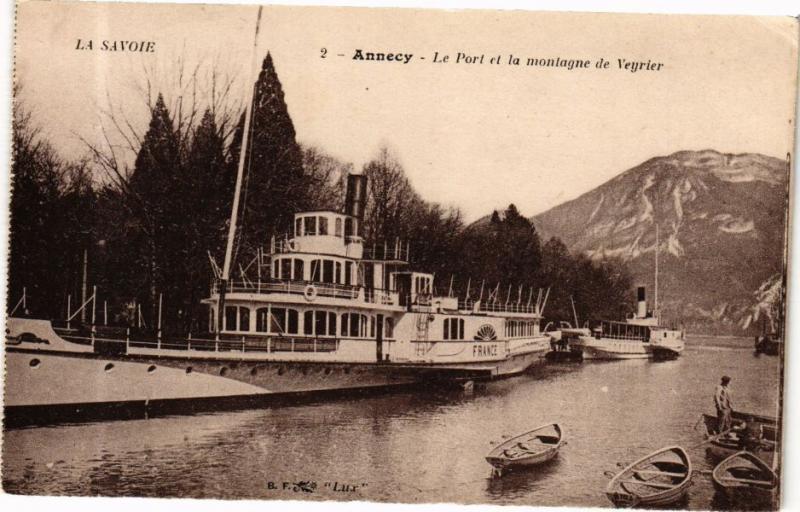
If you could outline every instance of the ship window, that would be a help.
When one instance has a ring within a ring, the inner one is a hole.
[[[291,309],[287,309],[287,332],[290,334],[297,334],[299,325],[299,315],[297,310]]]
[[[334,336],[336,335],[336,314],[332,312],[318,311],[306,311],[304,314],[304,333],[308,335],[327,336],[327,335]]]
[[[384,324],[385,338],[390,339],[388,338],[393,338],[394,323],[394,319],[389,317],[390,318],[385,318]]]
[[[305,236],[311,236],[316,235],[317,231],[316,220],[317,222],[317,217],[313,216],[309,216],[304,218],[304,232]]]
[[[311,267],[310,280],[312,281],[321,282],[321,260],[316,259],[311,261]]]
[[[341,315],[341,325],[340,332],[342,336],[359,337],[366,337],[368,328],[366,315],[360,315],[356,313],[345,313]]]
[[[342,219],[340,218],[336,218],[335,221],[335,236],[340,237],[342,236]]]
[[[319,235],[328,235],[328,218],[326,217],[319,217]]]
[[[291,275],[292,265],[292,258],[285,258],[280,260],[280,278],[285,280],[289,280],[293,277]]]
[[[279,269],[279,259],[278,261],[277,259],[273,261],[273,278],[277,279],[280,278]]]
[[[349,237],[354,235],[354,223],[353,219],[349,217],[345,219],[345,237]]]
[[[332,312],[328,312],[328,334],[332,336],[336,336],[336,321],[337,317],[336,313]]]
[[[270,326],[270,332],[274,333],[283,334],[286,332],[286,326],[285,322],[286,308],[272,308],[270,318],[271,319]]]
[[[250,310],[246,307],[239,307],[239,331],[249,331],[250,329],[249,316]]]
[[[352,262],[345,262],[344,273],[344,284],[346,285],[350,285],[352,281],[352,269],[353,265]]]
[[[342,266],[340,262],[335,262],[335,269],[334,282],[341,284],[342,282]]]
[[[327,316],[326,312],[320,311],[315,311],[315,333],[318,335],[328,335],[326,321],[327,323]]]
[[[299,281],[304,280],[304,261],[301,259],[293,259],[294,269],[293,279]]]
[[[443,335],[443,340],[459,340],[464,338],[464,320],[456,318],[444,318]]]
[[[295,236],[302,236],[302,218],[296,218],[295,221]]]
[[[322,282],[329,283],[335,282],[334,281],[333,271],[334,267],[333,262],[334,261],[325,259],[323,262]]]
[[[237,313],[237,308],[234,306],[226,306],[225,311],[225,330],[236,330]]]
[[[374,316],[370,316],[370,324],[369,337],[374,339],[375,335],[375,326],[376,320]]]
[[[260,308],[256,310],[256,332],[268,332],[268,328],[269,324],[268,320],[269,318],[269,308]]]

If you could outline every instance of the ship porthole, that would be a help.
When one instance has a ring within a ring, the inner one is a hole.
[[[225,376],[229,373],[229,368],[225,366],[222,366],[219,371],[219,375],[224,377]]]
[[[345,374],[349,374],[351,373],[351,369],[349,367],[345,367],[347,368],[344,368],[343,373]]]
[[[148,373],[152,373],[156,371],[156,366],[154,365],[150,365],[147,370]]]
[[[252,376],[256,376],[258,372],[258,371],[257,367],[255,367],[251,369],[250,374]]]
[[[114,365],[113,363],[109,363],[105,365],[104,370],[105,372],[109,372],[113,370],[114,369]]]
[[[192,373],[193,369],[190,365],[189,367],[187,367],[185,371],[187,375]]]
[[[333,370],[329,367],[326,367],[324,370],[324,374],[326,375],[330,375],[332,371]]]
[[[29,365],[32,368],[37,368],[40,366],[41,362],[39,359],[35,358],[30,360]]]
[[[284,366],[280,366],[277,371],[278,376],[279,375],[283,375],[285,372],[286,371]]]

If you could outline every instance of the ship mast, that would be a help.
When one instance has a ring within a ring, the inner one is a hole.
[[[659,323],[660,325],[660,317],[658,309],[658,271],[659,249],[659,227],[657,223],[656,224],[655,260],[654,300],[654,315]]]
[[[263,7],[259,6],[256,23],[251,66],[247,75],[249,87],[248,98],[246,105],[243,136],[238,163],[234,194],[224,262],[219,290],[218,319],[218,325],[217,334],[221,330],[224,311],[225,292],[230,275],[230,269],[232,261],[233,248],[238,220],[238,215],[245,161],[248,147],[253,103],[255,91],[254,72],[256,66],[258,35]]]

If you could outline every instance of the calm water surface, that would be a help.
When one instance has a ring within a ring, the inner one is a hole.
[[[471,393],[433,391],[287,408],[7,430],[3,450],[3,481],[6,492],[27,494],[212,497],[216,498],[345,499],[384,501],[607,506],[604,471],[615,471],[617,462],[629,462],[664,445],[679,444],[688,449],[696,467],[710,470],[700,430],[693,430],[703,412],[713,411],[712,394],[721,374],[731,375],[735,408],[774,415],[777,411],[779,366],[777,357],[753,356],[750,340],[692,339],[681,359],[667,362],[631,361],[546,365],[522,376],[489,384]],[[501,435],[515,435],[553,420],[565,426],[568,443],[553,462],[535,470],[494,479],[484,457]],[[710,479],[697,474],[687,507],[704,510],[715,505]],[[314,493],[292,489],[292,482],[316,482]]]

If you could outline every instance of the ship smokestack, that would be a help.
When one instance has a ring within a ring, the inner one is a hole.
[[[637,318],[646,318],[647,308],[645,287],[641,286],[637,288]]]
[[[345,200],[345,214],[352,216],[360,221],[363,220],[366,190],[367,177],[364,175],[349,174],[347,180],[347,184]]]

